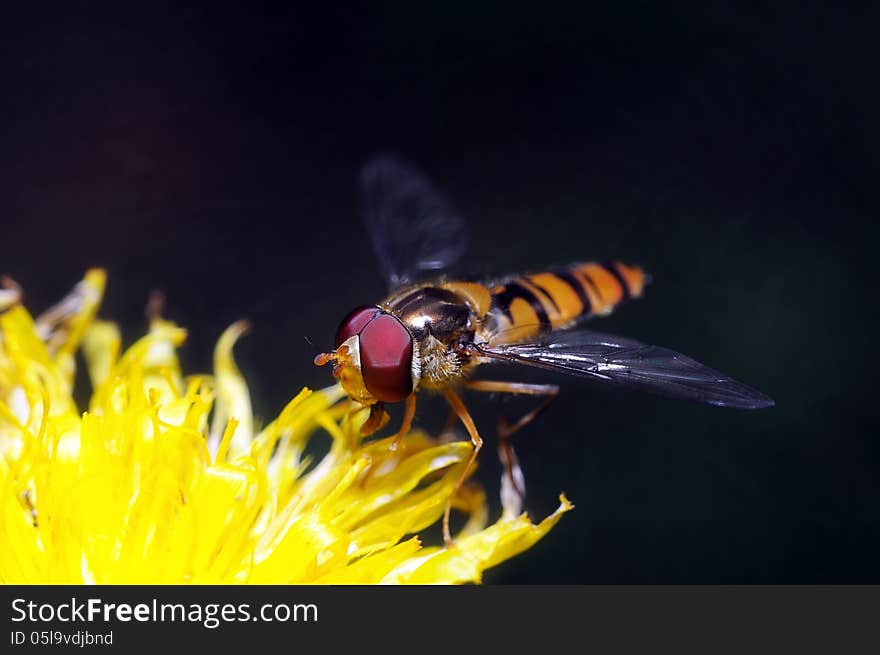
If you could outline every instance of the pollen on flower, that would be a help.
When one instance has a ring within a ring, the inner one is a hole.
[[[0,291],[0,583],[448,583],[479,582],[483,571],[527,549],[546,534],[571,506],[563,496],[558,510],[535,525],[525,515],[504,517],[488,527],[485,493],[473,482],[463,487],[453,502],[468,518],[453,547],[425,546],[417,535],[438,521],[472,451],[469,441],[441,443],[418,431],[407,435],[395,451],[391,439],[363,441],[359,429],[368,412],[354,410],[338,386],[316,391],[302,389],[263,430],[256,430],[247,386],[232,357],[233,345],[247,326],[237,322],[222,334],[216,346],[213,375],[183,375],[176,354],[187,335],[181,327],[154,315],[144,336],[123,351],[118,326],[95,318],[105,284],[105,272],[91,269],[66,298],[35,319],[22,307],[20,289],[7,279]],[[84,412],[73,401],[76,351],[83,353],[93,389]],[[330,452],[315,462],[305,454],[309,439],[330,438]]]

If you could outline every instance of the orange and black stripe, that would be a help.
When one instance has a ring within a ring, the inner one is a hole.
[[[610,313],[616,306],[629,299],[640,297],[646,278],[641,268],[614,261],[575,264],[532,275],[521,276],[491,289],[491,307],[489,313],[493,321],[492,330],[503,340],[519,341],[533,336],[544,330],[567,327],[577,320]]]

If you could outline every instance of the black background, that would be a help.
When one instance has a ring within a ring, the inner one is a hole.
[[[880,581],[877,448],[870,359],[875,293],[878,49],[868,12],[777,3],[771,8],[695,3],[499,3],[322,7],[318,3],[181,10],[142,8],[73,10],[66,4],[2,18],[0,92],[0,268],[25,285],[29,306],[38,311],[62,294],[91,265],[107,266],[111,277],[102,315],[120,320],[129,339],[143,331],[143,306],[151,288],[164,289],[170,316],[191,330],[182,358],[189,371],[209,369],[214,340],[230,321],[249,316],[255,330],[236,350],[259,416],[271,417],[302,385],[321,386],[331,379],[310,360],[329,343],[339,318],[353,305],[379,300],[384,289],[357,214],[355,175],[362,162],[376,150],[391,150],[419,164],[446,190],[473,228],[467,270],[501,274],[590,258],[616,258],[643,264],[655,278],[644,298],[592,326],[681,350],[769,393],[779,405],[759,413],[724,410],[607,390],[580,380],[564,380],[563,395],[538,423],[517,439],[535,517],[546,514],[562,489],[577,506],[539,546],[486,576],[493,583],[863,583]],[[488,434],[502,401],[476,397],[470,404]],[[493,497],[499,469],[490,448],[479,473]],[[421,424],[432,429],[443,419],[440,402],[425,400]]]

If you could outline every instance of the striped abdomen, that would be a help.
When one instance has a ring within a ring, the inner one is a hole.
[[[521,341],[536,335],[549,327],[554,329],[568,326],[581,319],[610,313],[614,307],[627,300],[641,295],[646,277],[640,268],[617,262],[590,262],[561,267],[545,272],[519,277],[491,289],[491,304],[486,329],[494,335],[493,343]]]

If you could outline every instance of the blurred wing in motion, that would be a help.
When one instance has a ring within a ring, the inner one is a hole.
[[[380,154],[366,163],[360,174],[362,213],[384,276],[391,289],[413,282],[426,272],[442,270],[459,259],[466,247],[467,233],[463,219],[455,213],[444,196],[437,191],[422,173],[390,156]]]
[[[495,346],[479,345],[476,350],[483,357],[528,365],[599,380],[623,387],[720,406],[744,409],[757,409],[774,406],[774,401],[760,392],[707,367],[684,355],[665,348],[643,344],[637,341],[590,331],[552,333],[538,342]]]

